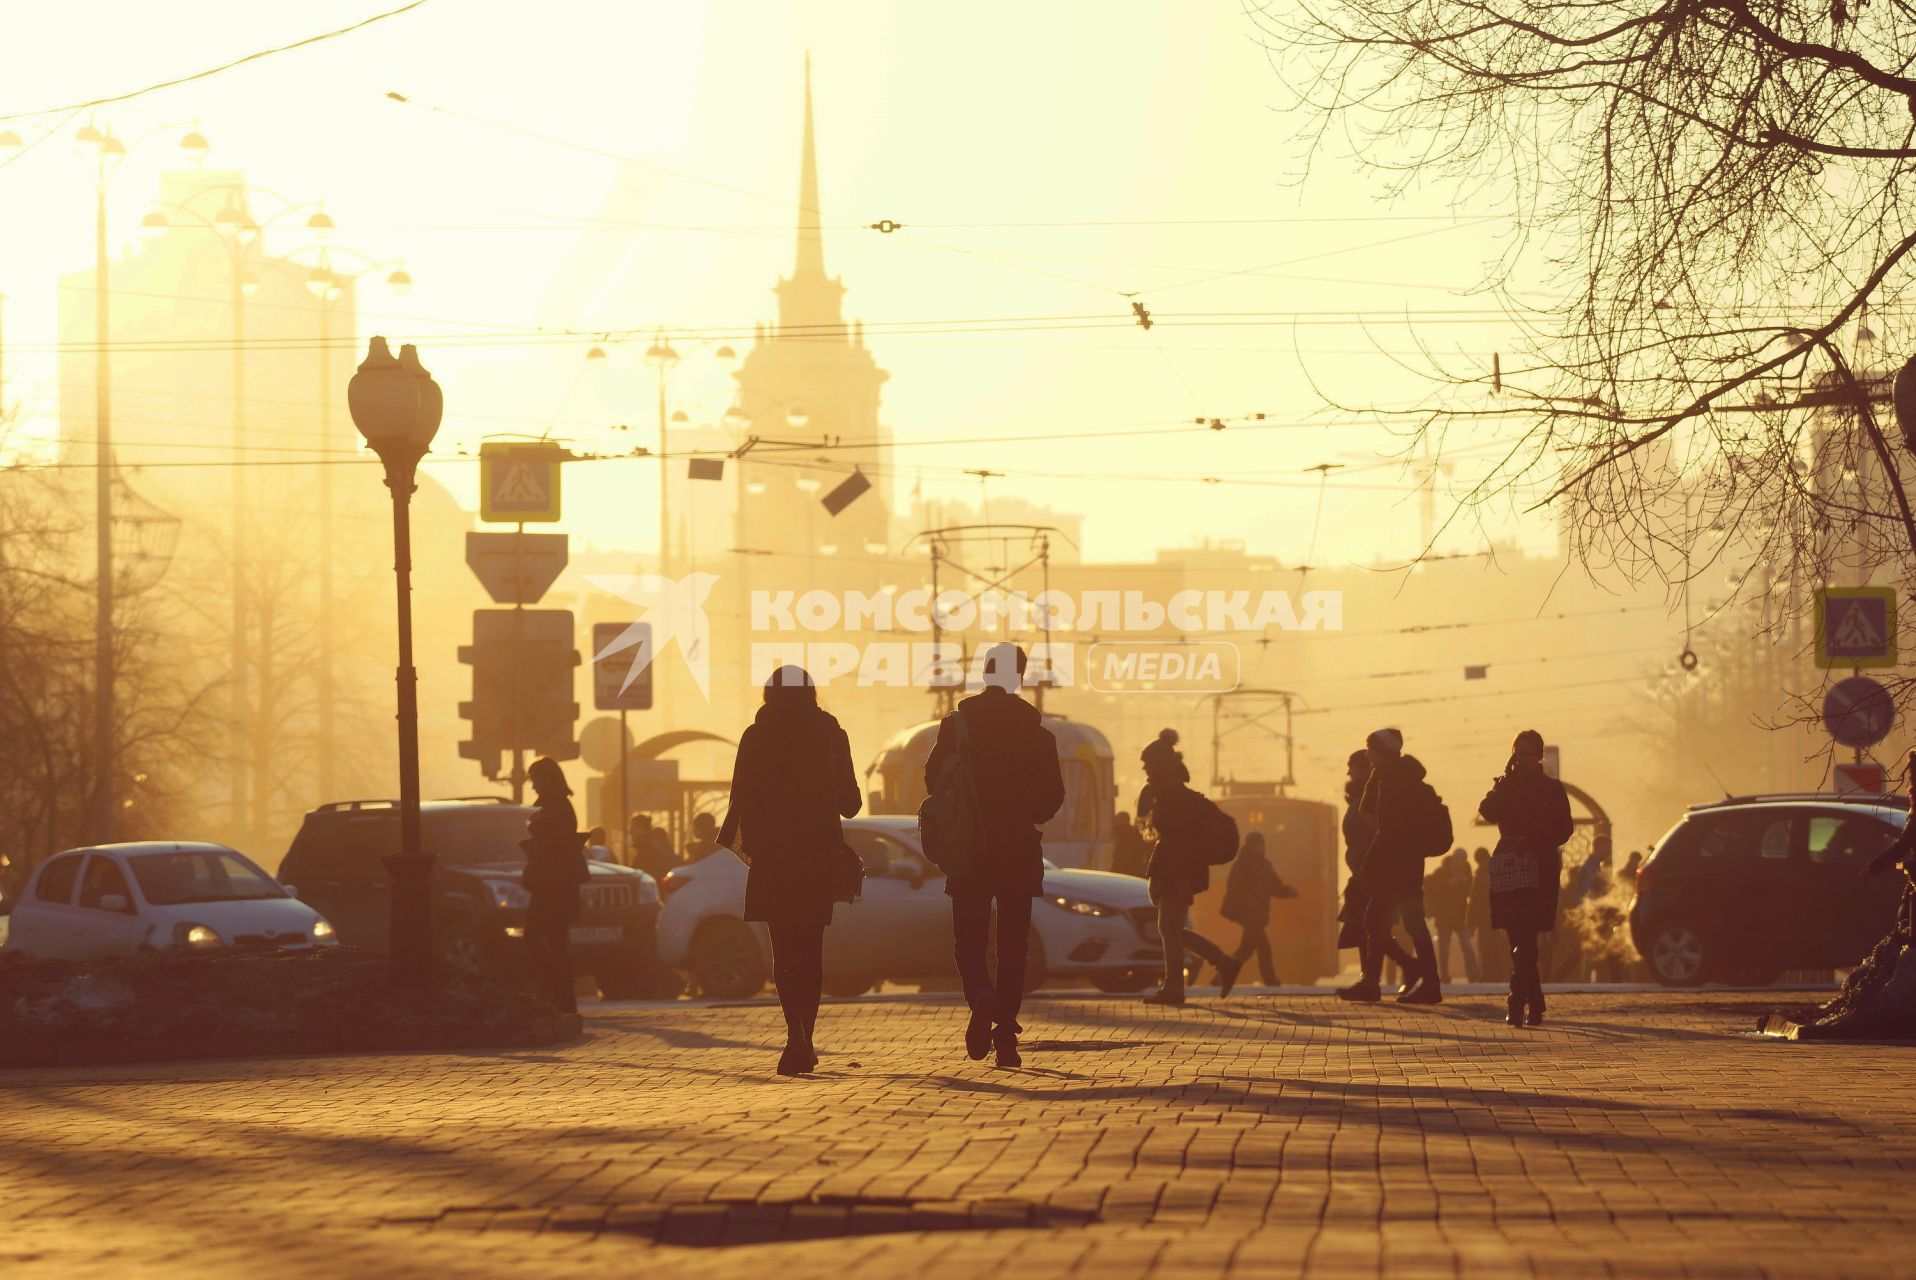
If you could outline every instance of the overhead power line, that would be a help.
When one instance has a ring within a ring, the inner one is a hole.
[[[157,91],[209,78],[235,68],[279,54],[338,38],[417,9],[431,0],[411,0],[397,8],[373,15],[344,27],[307,37],[285,44],[257,51],[204,70],[158,82],[120,93],[36,110],[14,112],[0,117],[0,121],[10,121],[65,112],[74,112],[126,101]]]

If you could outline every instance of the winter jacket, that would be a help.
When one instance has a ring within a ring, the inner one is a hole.
[[[1203,853],[1205,828],[1209,817],[1210,801],[1183,783],[1155,788],[1152,822],[1158,836],[1146,871],[1153,902],[1172,898],[1194,899],[1209,888],[1209,865]]]
[[[574,806],[565,794],[540,797],[534,813],[527,823],[528,836],[522,844],[528,857],[521,884],[533,898],[532,909],[542,915],[568,922],[576,920],[579,910],[579,889],[589,875],[584,856],[585,833],[579,831]]]
[[[1273,898],[1294,896],[1263,853],[1241,851],[1231,866],[1220,911],[1225,920],[1259,930],[1268,924],[1270,917],[1270,903]]]
[[[1480,805],[1479,814],[1500,829],[1496,853],[1526,849],[1538,859],[1538,882],[1537,888],[1491,895],[1492,926],[1498,929],[1551,931],[1557,922],[1562,865],[1561,848],[1575,830],[1566,793],[1561,783],[1535,765],[1500,775]]]
[[[1431,919],[1438,928],[1452,931],[1464,928],[1467,921],[1471,881],[1468,867],[1458,867],[1454,862],[1444,861],[1425,878],[1424,895]]]
[[[1385,894],[1400,898],[1422,894],[1424,857],[1420,847],[1420,824],[1436,797],[1426,780],[1425,767],[1413,756],[1403,755],[1374,766],[1360,803],[1360,811],[1376,823],[1360,871],[1370,894]]]
[[[798,701],[763,704],[741,738],[735,762],[728,814],[719,834],[719,844],[740,850],[750,865],[743,916],[745,920],[825,926],[832,918],[833,860],[844,846],[840,820],[860,812],[861,795],[852,764],[847,736],[836,719],[813,703]]]
[[[989,687],[962,701],[953,715],[964,715],[969,757],[981,814],[985,845],[975,873],[947,880],[946,893],[978,892],[1010,896],[1039,896],[1043,874],[1041,827],[1059,811],[1065,796],[1055,739],[1032,704],[1000,688]],[[956,727],[949,715],[942,723],[924,770],[927,793],[934,789],[939,774],[955,746]]]

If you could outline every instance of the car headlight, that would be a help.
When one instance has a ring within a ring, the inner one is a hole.
[[[175,926],[174,936],[176,945],[201,950],[218,948],[223,944],[223,940],[215,930],[204,925],[181,922]]]
[[[642,906],[659,904],[662,899],[658,882],[648,874],[641,873],[638,886],[638,904]]]
[[[327,942],[336,940],[336,929],[329,921],[322,917],[315,920],[312,931],[312,937],[315,942]]]
[[[1118,909],[1107,905],[1064,895],[1050,895],[1047,900],[1061,909],[1076,915],[1095,917],[1108,917],[1120,914]]]
[[[531,904],[531,897],[520,882],[511,880],[488,879],[483,882],[492,897],[495,906],[501,910],[526,910]]]

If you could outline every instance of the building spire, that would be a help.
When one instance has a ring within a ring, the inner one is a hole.
[[[810,58],[808,51],[805,57],[803,131],[796,255],[793,280],[825,277],[812,102]]]
[[[810,53],[806,53],[802,145],[795,262],[792,274],[776,287],[780,302],[780,329],[810,330],[815,335],[843,324],[842,309],[843,286],[825,272],[811,87]]]

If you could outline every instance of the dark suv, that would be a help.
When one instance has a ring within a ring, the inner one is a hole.
[[[1641,868],[1630,922],[1634,944],[1664,985],[1690,986],[1709,981],[1768,986],[1788,970],[1841,968],[1857,964],[1889,931],[1901,892],[1901,876],[1891,874],[1860,880],[1857,873],[1898,835],[1908,818],[1906,801],[1894,797],[1796,794],[1731,798],[1692,808],[1663,838]]]
[[[526,856],[519,846],[534,809],[498,798],[427,801],[421,807],[423,846],[437,857],[432,875],[435,955],[456,968],[507,981],[530,977],[523,949],[515,940],[522,935],[528,896],[521,881]],[[341,944],[385,950],[390,939],[390,879],[381,859],[400,848],[398,804],[387,799],[325,804],[307,815],[280,868],[279,879],[335,924]],[[570,947],[576,972],[591,974],[607,999],[633,999],[659,994],[664,972],[657,962],[655,933],[660,901],[655,881],[639,870],[593,861]]]

